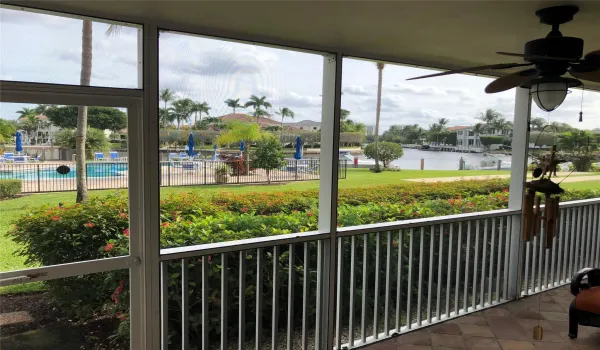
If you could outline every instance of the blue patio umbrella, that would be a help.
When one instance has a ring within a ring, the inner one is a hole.
[[[190,133],[188,139],[188,145],[187,154],[191,157],[195,156],[194,155],[194,137],[192,133]]]
[[[20,132],[18,130],[15,135],[16,146],[15,149],[16,152],[23,152],[22,140],[22,136]]]
[[[300,137],[299,135],[296,139],[295,151],[294,155],[294,159],[298,160],[302,159],[302,142]]]
[[[241,141],[240,144],[240,151],[243,152],[246,150],[244,141]]]

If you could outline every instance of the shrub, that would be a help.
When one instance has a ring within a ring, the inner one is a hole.
[[[110,150],[110,144],[103,131],[98,129],[88,128],[85,145],[86,149],[86,157],[89,159],[94,159],[93,152],[98,151],[102,152]],[[59,146],[74,149],[76,148],[76,129],[64,129],[56,134],[56,139],[55,144]]]
[[[272,194],[223,194],[218,197],[206,197],[196,194],[176,194],[161,200],[160,212],[161,228],[161,247],[176,247],[317,230],[318,220],[315,191]],[[86,203],[60,207],[44,207],[32,210],[17,221],[10,235],[23,247],[19,253],[27,258],[26,264],[50,265],[123,255],[129,251],[127,198],[117,195],[94,197]],[[340,205],[338,209],[338,226],[349,226],[497,209],[507,207],[508,194],[504,180],[429,184],[422,183],[377,186],[340,192]],[[115,271],[101,275],[93,274],[45,282],[59,307],[79,317],[99,312],[120,317],[122,334],[127,335],[129,304],[127,300],[129,285],[126,271]],[[221,255],[206,256],[209,276],[209,336],[216,337],[219,331],[220,293]],[[199,261],[195,258],[186,260],[189,269],[190,319],[192,341],[196,341],[199,336],[201,286],[202,275]],[[170,304],[169,326],[172,344],[179,341],[181,286],[178,282],[181,271],[181,260],[169,263],[168,271],[171,277],[168,289]],[[280,247],[280,256],[274,256],[271,248],[265,248],[263,290],[270,294],[273,287],[272,274],[274,261],[280,274],[284,276],[290,269],[287,247]],[[228,253],[229,318],[236,319],[239,305],[239,253]],[[309,306],[315,300],[316,266],[316,242],[306,244],[309,251],[309,281],[300,280],[304,267],[299,263],[293,266],[299,279],[295,285],[295,295],[302,295],[302,284],[309,283]],[[568,200],[600,197],[599,190],[566,191],[562,198]],[[256,251],[249,251],[246,262],[246,281],[256,281],[256,260],[252,255]],[[248,301],[246,310],[248,329],[252,330],[255,314],[255,303]],[[369,235],[367,242],[370,262],[375,260],[374,235]],[[281,282],[279,289],[281,312],[285,312],[286,284]],[[250,282],[245,292],[247,301],[256,299],[255,289]],[[304,245],[299,243],[296,248],[297,261],[302,261]],[[395,234],[392,244],[408,247],[408,242],[400,242]],[[344,267],[348,264],[351,255],[344,249]],[[363,239],[357,239],[357,251],[362,251]],[[314,320],[314,309],[309,309],[308,319]],[[270,307],[270,297],[265,295],[265,307]],[[302,312],[295,312],[296,322],[302,317]],[[358,259],[356,269],[361,270],[362,259]],[[343,283],[349,283],[345,274]],[[376,293],[370,289],[369,297]],[[395,296],[395,283],[392,292]]]
[[[12,198],[21,193],[22,185],[22,180],[14,179],[5,179],[0,181],[0,199]]]
[[[376,154],[378,149],[379,157],[379,161],[383,162],[384,168],[388,167],[390,162],[403,156],[403,151],[402,147],[398,144],[391,142],[379,142],[377,149],[374,143],[367,145],[364,151],[366,157],[372,159],[376,159]]]

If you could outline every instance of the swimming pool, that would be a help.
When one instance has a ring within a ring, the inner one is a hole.
[[[74,166],[70,167],[70,172],[64,175],[57,172],[57,168],[61,165],[55,165],[51,166],[42,164],[38,165],[29,164],[15,166],[11,165],[2,167],[0,165],[0,179],[10,179],[33,180],[37,180],[39,175],[39,179],[61,179],[76,178],[76,170]],[[108,163],[104,164],[94,163],[92,164],[87,164],[87,177],[97,178],[108,177],[125,176],[128,169],[127,164],[121,163]]]

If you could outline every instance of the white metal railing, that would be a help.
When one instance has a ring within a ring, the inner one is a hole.
[[[521,215],[520,211],[504,209],[491,211],[342,228],[338,229],[336,241],[338,253],[335,266],[329,266],[326,254],[331,235],[315,232],[292,234],[161,250],[162,320],[162,348],[201,349],[322,348],[324,337],[333,337],[336,349],[357,347],[509,301],[516,295],[509,290],[510,248],[514,235],[513,220]],[[600,255],[600,199],[562,203],[559,232],[552,247],[541,249],[537,241],[520,245],[523,255],[520,264],[523,295],[568,283],[570,274],[587,264],[599,263]],[[334,334],[328,334],[324,325],[329,303],[335,304]],[[336,270],[335,295],[327,296],[329,268]]]
[[[524,255],[521,272],[521,295],[527,295],[537,293],[552,288],[569,283],[572,275],[581,268],[600,265],[600,199],[589,199],[560,203],[558,230],[550,245],[546,243],[546,235],[544,223],[542,219],[540,234],[535,236],[531,242],[523,242]]]
[[[520,211],[508,210],[494,211],[405,221],[396,223],[339,229],[338,250],[343,253],[338,256],[337,277],[335,343],[337,348],[361,346],[381,339],[485,308],[506,301],[508,282],[507,277],[512,215],[518,215]]]

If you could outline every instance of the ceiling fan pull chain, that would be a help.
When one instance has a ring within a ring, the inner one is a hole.
[[[583,84],[581,90],[582,90],[581,95],[581,100],[579,116],[579,122],[583,122],[583,111],[582,113],[583,106],[584,88],[585,87]]]

